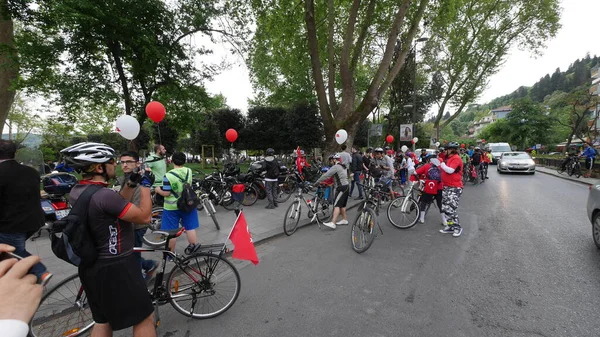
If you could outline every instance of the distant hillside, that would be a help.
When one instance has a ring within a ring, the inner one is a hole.
[[[42,141],[42,135],[34,134],[29,134],[23,143],[23,145],[27,146],[28,147],[35,148],[39,147]],[[9,139],[8,134],[2,134],[2,139]]]
[[[578,59],[573,63],[562,73],[558,67],[553,74],[547,74],[543,77],[531,87],[522,86],[510,94],[498,97],[486,104],[487,108],[492,109],[502,106],[509,105],[515,100],[529,96],[534,102],[543,102],[545,97],[556,91],[570,92],[572,90],[589,82],[591,78],[590,70],[600,62],[600,58],[597,56],[592,57],[588,54],[584,59]]]

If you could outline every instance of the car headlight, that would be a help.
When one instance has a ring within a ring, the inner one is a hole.
[[[531,159],[528,163],[529,166],[535,166],[535,162],[532,160]]]

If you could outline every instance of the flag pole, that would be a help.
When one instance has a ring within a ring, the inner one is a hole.
[[[237,224],[242,214],[242,211],[240,210],[237,215],[237,217],[228,235],[226,240],[229,240],[230,236],[233,231],[233,230]]]

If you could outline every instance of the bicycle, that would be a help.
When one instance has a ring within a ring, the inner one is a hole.
[[[362,253],[369,249],[374,241],[377,232],[374,229],[376,223],[382,235],[383,232],[378,220],[379,212],[379,208],[382,201],[382,195],[390,192],[383,192],[382,190],[387,187],[380,183],[371,186],[369,185],[360,184],[363,188],[365,195],[365,199],[359,206],[357,216],[351,228],[351,241],[353,250],[358,253]]]
[[[324,186],[320,184],[317,189],[312,198],[307,200],[302,193],[309,193],[309,183],[306,182],[302,183],[298,183],[295,199],[286,211],[283,223],[284,232],[287,236],[291,236],[297,229],[301,217],[302,209],[302,200],[308,209],[308,218],[311,219],[311,223],[316,221],[320,229],[323,222],[331,217],[331,211],[332,207],[327,200],[324,199]]]
[[[571,162],[567,168],[567,172],[569,176],[573,176],[574,174],[578,179],[581,175],[581,167],[580,163],[579,158],[574,158]]]
[[[421,181],[419,181],[412,184],[406,194],[395,199],[388,205],[387,214],[388,219],[393,226],[400,229],[407,229],[412,227],[417,223],[421,211],[419,207],[419,200],[422,192]]]
[[[176,311],[188,317],[199,319],[213,318],[227,311],[235,302],[239,296],[241,283],[239,274],[234,265],[223,256],[226,251],[225,243],[207,245],[200,245],[198,249],[186,257],[170,251],[166,243],[163,249],[133,248],[137,252],[161,252],[163,257],[149,294],[155,309],[155,327],[158,328],[160,324],[159,306],[170,303]],[[62,281],[43,296],[39,307],[30,323],[30,332],[33,337],[73,336],[81,336],[90,330],[94,324],[86,294],[76,273]],[[166,242],[181,235],[185,229],[181,229],[174,233],[163,232],[167,238]],[[168,275],[164,274],[169,257],[175,265]],[[208,309],[213,304],[219,307]]]

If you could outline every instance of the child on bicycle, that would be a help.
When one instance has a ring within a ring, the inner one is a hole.
[[[442,210],[442,194],[443,186],[441,182],[441,172],[439,168],[439,160],[436,155],[431,154],[425,157],[425,164],[416,169],[414,176],[419,180],[424,180],[423,194],[421,196],[419,202],[419,208],[421,211],[419,220],[420,224],[425,222],[425,216],[431,203],[435,200],[443,222],[445,219]],[[438,165],[432,165],[432,160]]]
[[[348,225],[346,209],[347,201],[349,193],[349,186],[347,169],[345,167],[341,162],[341,156],[338,152],[332,156],[334,165],[312,185],[317,186],[332,176],[337,183],[336,194],[334,204],[334,210],[331,222],[324,223],[324,225],[333,229],[336,229],[336,225]],[[341,213],[343,219],[337,222],[336,221]]]

